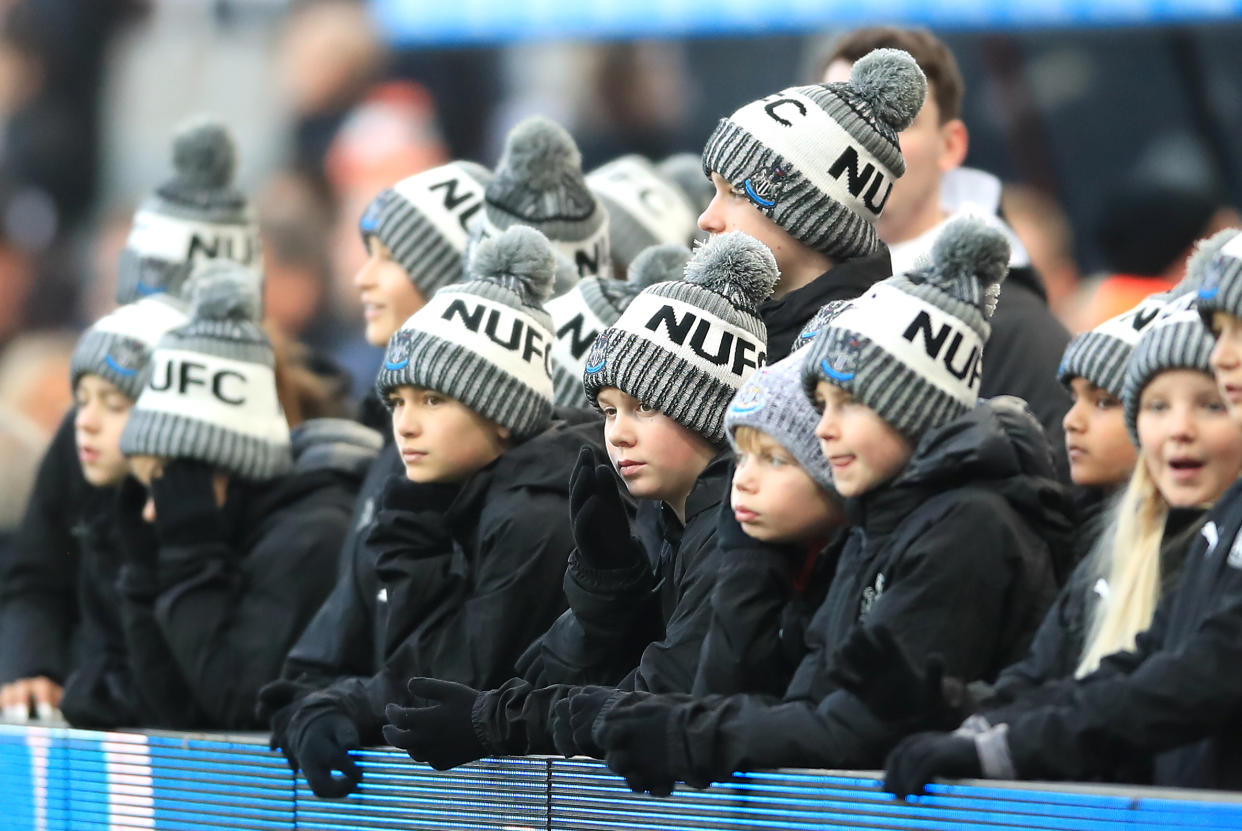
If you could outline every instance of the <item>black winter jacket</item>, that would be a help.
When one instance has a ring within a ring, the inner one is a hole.
[[[571,426],[559,423],[544,433],[509,450],[463,485],[445,515],[454,545],[437,556],[399,556],[379,566],[382,588],[388,599],[388,612],[383,634],[383,663],[375,674],[340,677],[321,690],[306,695],[291,716],[306,724],[317,711],[335,709],[347,715],[357,728],[363,744],[380,743],[386,703],[408,701],[406,682],[413,676],[427,676],[487,688],[513,675],[515,659],[562,613],[566,604],[561,585],[572,543],[567,502],[570,473],[582,445],[603,446],[599,422]]]
[[[767,362],[773,363],[787,356],[805,325],[821,307],[832,301],[853,299],[860,296],[875,283],[891,276],[892,268],[887,247],[881,244],[878,250],[872,255],[840,263],[808,284],[777,299],[760,304],[759,313],[767,329]]]
[[[62,684],[83,649],[76,636],[79,613],[77,599],[79,545],[72,532],[75,521],[89,514],[88,501],[95,491],[84,479],[77,456],[74,429],[75,410],[70,410],[62,421],[41,462],[23,519],[11,545],[5,548],[0,563],[0,685],[21,678],[46,676]]]
[[[1100,583],[1106,581],[1106,575],[1100,575],[1098,564],[1087,558],[1080,563],[1048,612],[1023,659],[1003,670],[987,698],[980,702],[984,710],[1012,703],[1020,705],[1022,697],[1048,682],[1072,678],[1080,662],[1093,617],[1102,595]],[[1172,591],[1180,581],[1186,551],[1201,527],[1205,514],[1202,508],[1170,510],[1160,550],[1161,596]]]
[[[1242,784],[1242,693],[1242,482],[1235,483],[1219,501],[1186,553],[1181,584],[1159,602],[1150,630],[1139,635],[1135,650],[1106,657],[1097,671],[1079,681],[1065,684],[1061,700],[1020,715],[1001,728],[1014,767],[1021,778],[1084,779],[1108,775],[1136,757],[1154,757],[1154,780],[1157,785],[1237,790]]]
[[[775,767],[876,767],[899,737],[894,727],[875,718],[861,700],[835,686],[829,676],[836,648],[859,623],[886,625],[917,661],[934,651],[943,654],[948,672],[967,678],[991,677],[1023,652],[1055,593],[1049,548],[1065,543],[1070,529],[1063,489],[1055,482],[1043,430],[1028,416],[1017,420],[984,402],[971,413],[925,436],[897,481],[846,503],[852,526],[826,598],[809,625],[806,653],[782,700],[753,695],[707,698],[673,704],[671,740],[682,771],[704,782],[723,778],[733,771]]]
[[[277,677],[285,655],[331,589],[357,486],[381,442],[379,435],[350,421],[322,420],[308,421],[293,432],[295,470],[277,479],[255,483],[231,479],[225,505],[220,511],[222,536],[196,544],[167,544],[152,534],[153,552],[127,552],[119,577],[120,609],[128,661],[142,699],[139,709],[139,725],[184,729],[250,729],[262,726],[254,714],[259,687]]]
[[[661,506],[660,531],[663,542],[656,562],[638,570],[594,571],[573,556],[563,578],[570,608],[518,661],[519,677],[481,695],[474,709],[474,721],[490,752],[516,754],[554,752],[547,724],[555,704],[576,686],[591,684],[662,693],[688,693],[694,685],[702,645],[711,621],[710,597],[717,573],[716,512],[727,494],[732,471],[731,454],[723,451],[700,474],[687,500],[684,526],[667,506]]]

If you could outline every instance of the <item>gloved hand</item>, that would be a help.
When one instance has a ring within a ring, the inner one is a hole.
[[[550,726],[555,746],[567,758],[578,755],[604,758],[604,751],[594,737],[593,732],[601,711],[610,700],[625,693],[611,687],[587,686],[578,688],[555,704],[550,722]]]
[[[965,710],[964,687],[958,679],[944,678],[944,658],[936,652],[928,656],[922,667],[918,666],[889,629],[881,624],[871,627],[860,624],[854,628],[835,654],[829,676],[841,687],[861,699],[876,716],[885,721],[927,729],[950,729],[957,726],[968,714]]]
[[[982,767],[975,740],[947,733],[929,733],[916,734],[903,739],[886,759],[884,789],[903,799],[924,792],[924,786],[934,778],[978,778],[982,776]]]
[[[222,516],[216,501],[211,467],[201,462],[188,459],[172,459],[164,466],[162,474],[151,481],[150,490],[155,502],[156,517],[155,522],[156,531],[161,543],[169,545],[197,545],[207,541],[224,539],[225,531]]]
[[[672,749],[677,745],[673,737],[675,705],[654,696],[623,707],[617,707],[607,714],[595,735],[604,752],[605,761],[609,768],[623,777],[634,793],[648,792],[657,797],[671,794],[678,779],[694,779],[685,768],[685,759],[672,759]],[[695,787],[706,787],[710,782],[690,782]]]
[[[646,562],[646,555],[642,546],[632,535],[627,512],[619,491],[615,474],[610,463],[600,458],[594,448],[585,445],[579,452],[576,464],[571,474],[569,495],[572,531],[578,558],[585,567],[596,570],[613,570],[630,568]]]
[[[428,678],[412,678],[407,685],[409,692],[422,703],[408,707],[393,703],[386,705],[385,714],[390,723],[383,727],[383,736],[393,746],[405,750],[413,760],[425,762],[437,770],[445,770],[485,757],[489,752],[474,729],[473,711],[479,691],[462,684]]]
[[[343,713],[335,709],[328,708],[316,712],[301,724],[291,724],[287,734],[293,747],[280,747],[294,772],[300,768],[312,790],[317,796],[327,798],[341,798],[356,790],[362,779],[362,772],[347,752],[360,746],[359,734],[353,722]],[[272,749],[278,749],[279,734],[273,734]],[[333,770],[341,772],[340,776],[334,775]]]
[[[379,498],[379,512],[365,543],[376,553],[378,561],[388,562],[401,557],[432,557],[452,553],[452,538],[445,514],[460,489],[456,484],[410,482],[404,475],[395,475],[388,480]]]

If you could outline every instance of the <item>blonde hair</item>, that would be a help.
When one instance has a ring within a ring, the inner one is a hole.
[[[1145,453],[1140,451],[1134,470],[1125,490],[1113,507],[1111,518],[1092,550],[1091,557],[1095,560],[1094,575],[1107,579],[1108,593],[1095,605],[1075,677],[1082,677],[1094,671],[1103,657],[1117,651],[1134,649],[1136,635],[1148,628],[1161,594],[1161,547],[1169,506],[1149,472]]]

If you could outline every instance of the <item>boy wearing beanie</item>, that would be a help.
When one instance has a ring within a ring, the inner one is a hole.
[[[359,227],[369,258],[353,279],[363,305],[366,341],[374,346],[386,347],[391,336],[441,287],[460,280],[464,271],[462,258],[466,248],[471,223],[481,212],[485,188],[492,178],[488,169],[469,161],[456,161],[410,176],[378,194],[363,213]]]
[[[648,286],[678,278],[690,256],[690,252],[684,245],[666,244],[648,248],[635,258],[624,281],[606,277],[587,277],[578,282],[571,290],[547,303],[547,309],[555,327],[556,343],[552,351],[553,376],[556,405],[564,407],[585,407],[590,405],[582,384],[587,355],[600,333],[614,324],[635,296]]]
[[[410,676],[429,675],[486,688],[511,676],[518,655],[566,608],[561,583],[572,541],[568,520],[568,485],[573,461],[585,445],[598,442],[598,425],[567,426],[552,420],[552,383],[549,371],[552,324],[542,305],[554,278],[555,256],[545,237],[531,228],[516,227],[480,243],[471,254],[468,280],[442,288],[392,336],[375,385],[391,409],[392,428],[403,471],[385,487],[368,545],[376,551],[375,569],[389,609],[382,632],[383,664],[375,674],[337,678],[280,715],[274,738],[320,796],[341,796],[356,788],[361,778],[347,751],[380,741],[384,704],[406,699],[405,685]]]
[[[717,194],[699,218],[699,228],[713,234],[740,229],[771,248],[782,274],[773,299],[759,310],[769,331],[769,352],[774,360],[786,356],[804,324],[820,307],[833,300],[852,299],[891,274],[888,252],[874,231],[895,181],[905,170],[897,135],[910,124],[922,105],[927,81],[908,53],[881,49],[858,61],[847,83],[793,87],[748,104],[720,122],[702,152],[703,167]]]
[[[919,792],[934,776],[1077,780],[1110,776],[1139,760],[1151,759],[1153,783],[1163,787],[1242,788],[1242,754],[1235,739],[1242,724],[1242,647],[1242,485],[1235,481],[1207,514],[1207,520],[1186,553],[1179,589],[1163,596],[1152,617],[1151,626],[1137,637],[1134,648],[1105,657],[1093,673],[1059,686],[1038,705],[1017,714],[1001,724],[974,735],[922,733],[905,740],[887,760],[887,787],[900,797]],[[1230,416],[1242,428],[1242,245],[1242,235],[1231,229],[1214,236],[1204,247],[1213,250],[1194,305],[1216,340],[1208,359]],[[1151,355],[1182,350],[1185,337],[1169,339]],[[1135,366],[1135,381],[1147,374]]]
[[[560,296],[584,276],[613,277],[607,212],[588,186],[581,167],[581,155],[575,141],[564,128],[547,118],[536,116],[520,122],[509,133],[492,181],[486,187],[484,205],[475,233],[475,240],[486,239],[516,225],[523,225],[541,231],[552,245],[556,255],[557,269],[552,296]]]
[[[1063,529],[1064,516],[1049,510],[1058,495],[1046,442],[1029,412],[1011,400],[976,406],[978,359],[988,332],[987,306],[1004,274],[1008,251],[1003,236],[969,220],[945,233],[929,269],[887,279],[838,312],[804,352],[803,385],[823,411],[815,431],[852,525],[826,598],[812,620],[806,636],[807,651],[779,705],[754,696],[680,701],[656,698],[620,701],[596,730],[608,763],[638,789],[667,793],[678,779],[701,786],[739,770],[785,766],[863,768],[876,764],[900,733],[870,713],[863,701],[842,689],[835,677],[837,648],[857,627],[886,627],[914,655],[937,653],[964,678],[988,677],[1022,653],[1054,592],[1047,536]]]
[[[78,553],[79,544],[64,516],[80,514],[92,497],[80,466],[75,442],[74,413],[67,413],[46,451],[15,543],[0,564],[0,629],[11,634],[0,642],[0,704],[10,715],[23,717],[31,693],[46,706],[64,678],[73,644],[75,573],[73,556],[66,562],[65,551]],[[193,264],[219,258],[241,262],[257,283],[261,278],[258,227],[246,199],[232,184],[236,155],[234,139],[224,125],[208,119],[196,119],[179,130],[172,142],[173,175],[143,201],[134,217],[134,226],[120,258],[116,301],[123,306],[148,296],[182,309]]]
[[[467,161],[457,161],[416,174],[377,194],[362,216],[358,228],[371,256],[353,279],[364,308],[364,336],[371,345],[385,347],[394,334],[439,288],[461,280],[469,224],[481,212],[484,188],[492,174],[481,166]],[[287,656],[280,678],[260,691],[260,717],[271,724],[274,746],[286,746],[285,728],[300,699],[343,678],[371,676],[381,668],[386,654],[384,631],[390,603],[376,570],[377,551],[367,543],[384,488],[393,476],[405,474],[405,467],[392,442],[390,413],[373,392],[362,401],[365,422],[383,428],[384,446],[369,467],[356,498],[349,531],[341,552],[341,573],[330,594]]]
[[[555,748],[549,726],[553,708],[585,684],[603,684],[630,689],[690,692],[710,616],[709,597],[715,578],[715,515],[723,494],[730,461],[724,447],[724,412],[737,390],[765,359],[764,328],[755,311],[777,280],[776,264],[767,248],[743,234],[727,234],[710,241],[687,263],[683,279],[651,285],[635,298],[614,325],[600,334],[588,356],[583,380],[588,396],[604,414],[608,461],[588,451],[580,454],[570,485],[574,551],[563,579],[570,609],[518,662],[521,676],[487,692],[430,678],[412,680],[409,692],[429,702],[429,707],[389,707],[385,738],[441,770],[490,754],[549,752]],[[658,505],[659,556],[650,556],[634,537],[616,478],[618,471],[631,497]]]
[[[165,332],[186,322],[185,312],[155,296],[121,307],[98,321],[81,336],[71,361],[71,384],[75,397],[74,424],[76,446],[83,476],[91,486],[87,500],[73,521],[80,550],[77,593],[78,609],[79,659],[69,672],[60,706],[67,720],[73,725],[90,726],[137,723],[136,694],[125,657],[124,638],[117,612],[119,602],[114,586],[121,559],[114,526],[114,505],[117,488],[129,474],[129,465],[121,451],[120,440],[134,402],[139,396],[153,349]]]
[[[120,439],[134,476],[122,485],[115,514],[123,559],[118,583],[126,652],[136,688],[141,691],[138,724],[174,728],[243,729],[257,727],[253,709],[258,688],[277,675],[283,656],[330,589],[358,478],[358,457],[342,460],[308,435],[315,422],[305,424],[294,442],[277,398],[272,348],[253,318],[259,308],[258,288],[246,268],[219,260],[195,272],[190,321],[167,332],[154,350],[144,384]]]

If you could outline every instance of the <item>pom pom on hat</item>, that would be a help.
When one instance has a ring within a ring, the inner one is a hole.
[[[259,295],[259,288],[252,273],[230,261],[216,260],[208,262],[193,273],[190,288],[193,319],[210,320],[257,321],[260,316],[261,299]]]
[[[896,132],[904,131],[914,121],[922,107],[927,89],[926,77],[916,62],[906,51],[886,48],[872,51],[858,60],[853,66],[849,83],[871,104],[875,114]]]
[[[542,304],[551,294],[557,263],[548,239],[537,230],[524,226],[512,226],[499,236],[483,240],[474,249],[469,269],[472,278],[505,282],[517,291],[528,305]]]
[[[572,137],[560,124],[543,117],[533,117],[520,122],[508,135],[498,169],[538,190],[553,189],[567,177],[581,177],[581,155]]]
[[[176,177],[183,184],[201,188],[222,188],[231,184],[235,172],[237,155],[235,142],[229,130],[221,122],[208,118],[199,118],[179,128],[173,143],[173,161]]]
[[[631,265],[625,281],[620,284],[631,295],[636,294],[646,287],[658,283],[680,279],[691,256],[690,250],[686,246],[675,244],[665,244],[650,247],[638,255]]]
[[[700,246],[686,265],[684,278],[686,282],[700,285],[726,297],[736,306],[753,309],[771,296],[780,277],[780,273],[773,255],[767,247],[750,236],[738,231],[717,234]]]

